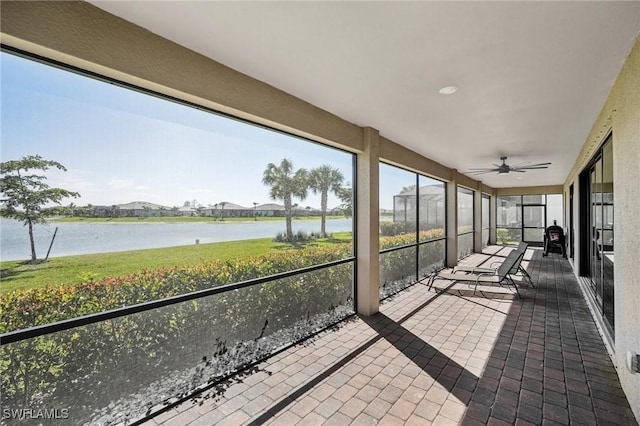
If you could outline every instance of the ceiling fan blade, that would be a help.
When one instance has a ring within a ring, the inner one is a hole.
[[[511,170],[510,168],[510,172],[524,173],[527,171],[525,170],[520,169],[522,168],[516,169],[512,168]]]
[[[480,170],[476,171],[471,171],[467,172],[468,174],[477,175],[483,174],[496,172],[498,170]]]
[[[513,168],[510,170],[527,170],[542,169],[546,169],[549,167],[545,166],[535,166],[537,167],[531,166],[528,166],[524,167]]]
[[[470,171],[490,171],[497,170],[499,169],[489,168],[471,168],[467,170]]]
[[[541,163],[531,164],[523,166],[520,166],[520,168],[534,167],[541,166],[547,166],[553,164],[550,162],[544,162],[546,163]]]

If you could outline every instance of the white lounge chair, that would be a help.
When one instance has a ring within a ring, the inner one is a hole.
[[[492,262],[488,267],[484,266],[478,266],[458,265],[453,268],[453,273],[460,271],[460,272],[481,273],[495,273],[499,267],[503,262]],[[521,263],[522,259],[517,263],[517,268],[512,272],[510,272],[510,275],[516,275],[520,273],[526,278],[531,286],[534,287],[531,277]],[[522,241],[515,250],[523,255],[528,247],[528,244]]]
[[[511,271],[517,271],[520,263],[525,253],[517,250],[513,250],[497,269],[484,272],[469,273],[457,272],[448,273],[444,272],[434,273],[429,279],[429,289],[432,288],[435,279],[442,279],[456,282],[458,281],[475,283],[474,290],[474,295],[479,283],[485,284],[512,285],[520,299],[521,297],[516,284],[511,277]]]

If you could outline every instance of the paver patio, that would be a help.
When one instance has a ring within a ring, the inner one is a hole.
[[[540,250],[528,250],[525,265],[535,284],[535,289],[522,284],[523,299],[516,298],[512,290],[483,286],[475,296],[466,284],[437,281],[432,291],[420,283],[382,303],[380,313],[372,317],[355,318],[262,362],[254,369],[148,421],[145,425],[315,425],[392,425],[407,424],[434,425],[527,424],[637,425],[613,367],[568,262],[559,256],[542,257]],[[477,264],[491,262],[509,250],[491,246],[484,254],[473,254],[464,263]]]

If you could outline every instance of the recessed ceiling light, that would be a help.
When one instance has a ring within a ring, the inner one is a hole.
[[[440,94],[445,95],[451,95],[457,92],[459,87],[451,85],[453,86],[448,86],[442,87],[439,91]]]

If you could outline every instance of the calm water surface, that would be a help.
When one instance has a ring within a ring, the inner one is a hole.
[[[36,252],[39,258],[45,257],[55,229],[59,227],[51,253],[51,257],[166,247],[195,244],[196,240],[205,243],[273,237],[285,230],[285,221],[275,221],[171,223],[94,223],[76,222],[52,223],[45,225],[36,225],[33,230],[36,243]],[[30,258],[30,249],[27,228],[17,221],[8,219],[0,219],[0,260],[21,260]],[[349,218],[326,220],[327,232],[352,231],[352,220]],[[293,221],[293,232],[302,231],[308,233],[320,231],[320,220]]]

